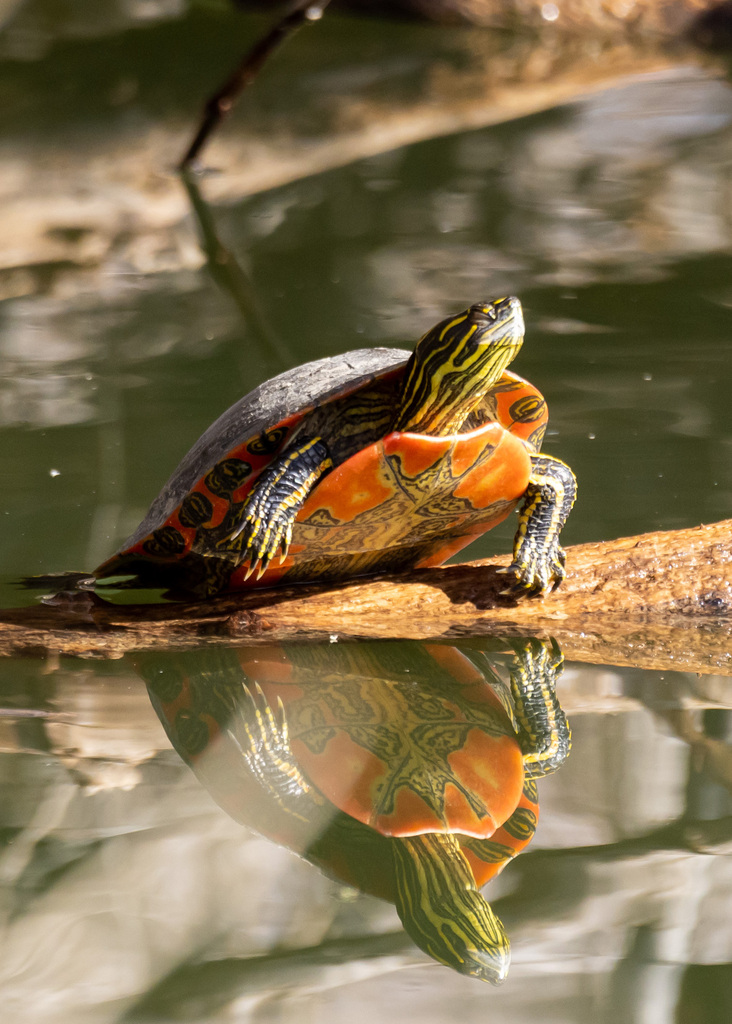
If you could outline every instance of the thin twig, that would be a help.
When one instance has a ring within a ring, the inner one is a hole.
[[[287,14],[250,50],[236,69],[205,105],[199,128],[180,165],[181,170],[186,169],[196,160],[207,141],[222,120],[231,110],[243,90],[252,83],[270,56],[292,35],[305,24],[319,21],[331,0],[301,1]]]

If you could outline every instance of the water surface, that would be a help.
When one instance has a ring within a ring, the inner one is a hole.
[[[240,44],[221,10],[155,23],[105,22],[95,39],[52,19],[50,3],[32,32],[6,34],[4,123],[10,144],[0,155],[0,182],[6,202],[0,314],[1,576],[94,567],[131,532],[173,467],[205,427],[242,394],[286,366],[367,345],[408,346],[439,318],[476,300],[514,292],[524,303],[528,337],[514,368],[541,388],[551,407],[546,448],[576,471],[581,495],[564,534],[569,544],[728,517],[732,485],[728,339],[732,328],[732,232],[728,210],[732,93],[724,79],[689,62],[509,123],[449,133],[211,205],[213,224],[249,282],[235,299],[210,276],[185,194],[157,150],[135,152],[141,177],[152,176],[160,198],[147,206],[122,170],[128,140],[178,130],[181,141],[206,86],[205,57]],[[573,752],[563,769],[540,784],[541,821],[533,844],[487,890],[511,935],[514,961],[508,981],[497,990],[441,967],[413,946],[391,904],[328,878],[304,859],[228,817],[172,749],[134,663],[53,659],[3,662],[0,666],[0,876],[3,882],[1,991],[14,1019],[34,1021],[384,1019],[434,1021],[500,1019],[728,1021],[732,1004],[729,839],[730,679],[570,665],[557,687],[573,728]],[[227,131],[234,140],[248,117],[277,126],[288,84],[314,134],[333,94],[379,79],[380,25],[330,19],[320,45],[314,32],[284,52],[268,84]],[[389,26],[382,68],[390,98],[412,94],[431,30]],[[505,524],[470,550],[476,558],[509,549],[513,524]],[[225,168],[201,183],[203,195],[216,196]],[[363,65],[353,56],[354,25],[363,31]],[[190,82],[155,71],[191,66]],[[98,162],[75,163],[80,152],[97,152]],[[22,599],[8,583],[3,603]],[[464,36],[448,36],[456,53]]]

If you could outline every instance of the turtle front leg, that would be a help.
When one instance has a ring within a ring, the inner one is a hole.
[[[540,641],[533,639],[514,644],[515,661],[510,670],[510,682],[518,740],[523,754],[525,775],[532,780],[556,771],[565,761],[571,747],[571,734],[567,720],[556,694],[556,683],[563,670],[564,659],[561,651],[553,640],[550,648]]]
[[[327,808],[323,799],[310,785],[301,772],[291,752],[287,723],[282,703],[279,699],[275,710],[270,706],[260,685],[255,681],[247,681],[243,688],[243,698],[229,724],[227,734],[239,750],[250,772],[278,806],[299,821],[313,823],[330,821],[333,813],[332,808]]]
[[[230,538],[242,537],[242,561],[250,562],[246,579],[257,569],[257,578],[261,577],[279,549],[281,563],[285,558],[291,542],[293,525],[299,511],[316,483],[334,465],[327,447],[321,437],[307,440],[287,449],[261,473],[247,499],[242,520]]]
[[[514,540],[513,563],[501,572],[516,575],[516,581],[502,593],[515,597],[521,594],[542,595],[565,579],[565,553],[559,543],[559,535],[574,504],[577,488],[576,478],[570,468],[559,459],[544,455],[531,455],[532,472],[519,515],[519,527]]]

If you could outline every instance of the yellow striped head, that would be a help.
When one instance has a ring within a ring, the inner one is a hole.
[[[437,961],[463,974],[498,985],[506,979],[510,963],[510,943],[502,923],[475,885],[473,874],[455,836],[450,834],[426,834],[418,836],[393,840],[393,847],[396,890],[395,905],[406,931],[417,945]]]
[[[458,432],[471,411],[498,380],[518,352],[523,341],[524,325],[521,302],[513,296],[491,302],[475,304],[456,316],[450,317],[433,327],[418,343],[406,367],[401,404],[392,429],[438,436]]]

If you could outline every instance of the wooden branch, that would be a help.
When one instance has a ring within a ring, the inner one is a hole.
[[[117,658],[132,651],[200,646],[202,642],[225,644],[367,638],[451,639],[525,635],[556,638],[568,660],[617,665],[732,675],[732,519],[712,525],[576,546],[568,549],[568,578],[559,589],[542,599],[509,600],[500,594],[507,581],[496,569],[509,563],[507,558],[419,571],[400,577],[381,577],[334,587],[293,587],[228,595],[195,604],[114,606],[89,593],[63,594],[40,606],[0,611],[0,655],[43,656],[53,653],[82,657]]]
[[[211,136],[225,116],[229,114],[244,89],[251,85],[265,64],[282,44],[305,24],[312,23],[321,18],[331,0],[303,0],[277,22],[267,34],[256,42],[234,71],[206,102],[199,126],[180,164],[180,169],[184,170],[196,160]]]

